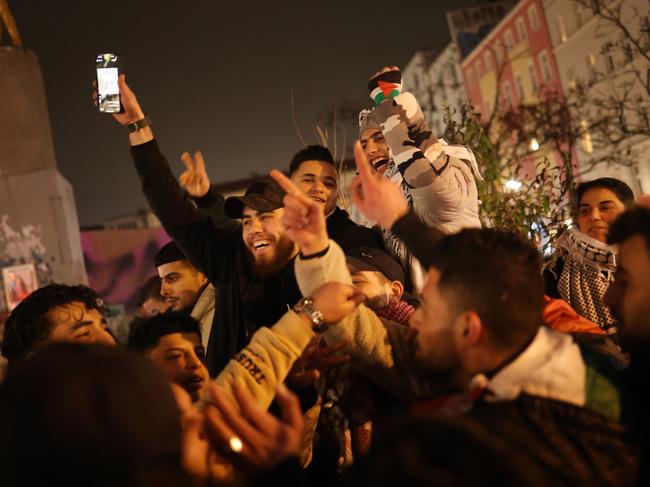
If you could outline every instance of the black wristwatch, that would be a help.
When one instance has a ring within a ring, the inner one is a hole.
[[[128,133],[136,132],[141,129],[145,127],[151,126],[151,121],[149,117],[145,115],[144,118],[124,125]]]
[[[310,319],[313,331],[317,333],[321,333],[325,331],[328,326],[324,319],[323,313],[316,309],[315,309],[313,301],[309,296],[302,299],[294,306],[293,311],[297,313],[302,313]]]

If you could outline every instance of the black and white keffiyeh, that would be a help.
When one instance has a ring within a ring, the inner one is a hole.
[[[572,228],[563,233],[556,243],[557,252],[554,261],[562,258],[563,266],[557,284],[558,290],[563,299],[569,303],[579,314],[594,322],[609,335],[613,338],[617,330],[615,321],[609,309],[603,302],[603,297],[609,285],[613,281],[616,268],[616,248],[592,238],[576,229]]]

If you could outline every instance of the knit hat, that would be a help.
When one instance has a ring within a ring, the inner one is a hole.
[[[359,114],[359,136],[363,135],[363,132],[369,129],[381,129],[379,122],[376,118],[374,111],[374,109],[363,109]]]

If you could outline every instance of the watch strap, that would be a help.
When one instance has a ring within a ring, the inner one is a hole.
[[[317,333],[322,333],[327,328],[327,324],[322,313],[314,307],[313,300],[309,297],[305,297],[298,302],[293,308],[294,312],[305,314],[311,322],[313,331]]]
[[[136,132],[145,127],[151,126],[151,120],[146,114],[142,119],[126,124],[125,127],[128,133]]]

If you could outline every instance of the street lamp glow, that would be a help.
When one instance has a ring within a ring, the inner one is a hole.
[[[539,150],[539,144],[536,138],[532,138],[529,145],[531,151],[535,151]]]
[[[506,189],[512,191],[519,191],[522,185],[523,184],[519,181],[513,179],[509,179],[511,180],[506,181],[505,186]]]

